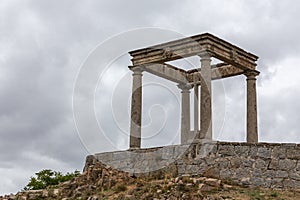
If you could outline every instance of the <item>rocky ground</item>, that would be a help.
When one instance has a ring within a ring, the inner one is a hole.
[[[231,184],[229,180],[222,180],[206,177],[193,177],[189,176],[175,177],[166,173],[153,176],[141,177],[131,177],[129,174],[115,170],[100,163],[96,163],[87,169],[86,168],[84,173],[70,181],[61,184],[55,187],[50,187],[44,190],[20,192],[14,195],[13,194],[0,197],[0,200],[14,200],[56,199],[61,199],[65,200],[72,199],[85,199],[89,200],[112,199],[126,199],[130,200],[151,199],[161,200],[162,199],[195,199],[218,200],[248,199],[251,200],[280,199],[285,200],[291,199],[296,200],[300,199],[300,191],[275,190],[252,188],[245,188]]]

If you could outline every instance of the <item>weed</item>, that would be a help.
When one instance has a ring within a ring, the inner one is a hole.
[[[273,197],[278,197],[278,193],[275,191],[273,191],[270,196]]]
[[[117,184],[114,189],[116,192],[122,192],[127,190],[127,189],[126,185],[122,184]]]

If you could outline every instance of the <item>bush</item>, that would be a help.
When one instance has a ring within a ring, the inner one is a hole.
[[[35,190],[44,189],[49,186],[57,185],[62,182],[68,181],[77,176],[80,174],[78,170],[76,170],[72,173],[68,173],[64,175],[61,172],[53,171],[49,169],[46,169],[39,172],[35,173],[36,177],[30,177],[30,180],[28,184],[24,188],[24,190]]]

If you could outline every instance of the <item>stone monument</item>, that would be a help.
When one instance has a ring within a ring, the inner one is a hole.
[[[181,110],[181,143],[183,144],[202,139],[212,140],[212,110],[211,81],[224,78],[241,75],[245,75],[247,83],[247,143],[258,143],[257,116],[256,77],[260,74],[256,69],[258,57],[209,33],[202,34],[189,37],[129,52],[132,57],[132,65],[128,68],[133,71],[132,95],[131,108],[130,141],[130,149],[141,148],[142,97],[142,76],[144,71],[174,82],[178,85],[182,95]],[[199,56],[199,68],[188,70],[181,69],[167,63],[167,62],[189,57],[191,56]],[[190,121],[190,90],[194,88],[194,130],[191,132]],[[211,58],[215,58],[222,61],[215,65],[211,65]],[[199,99],[199,87],[201,90]],[[200,109],[198,107],[200,99]],[[200,121],[199,118],[199,110],[200,112]]]

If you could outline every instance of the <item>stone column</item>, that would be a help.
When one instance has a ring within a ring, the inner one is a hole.
[[[190,138],[189,139],[190,133],[190,89],[192,88],[190,84],[179,84],[178,86],[182,91],[181,90],[182,95],[181,112],[181,144],[187,143]]]
[[[194,85],[194,131],[197,133],[199,130],[199,116],[198,118],[199,114],[199,85],[195,84]]]
[[[130,148],[140,148],[141,146],[141,124],[142,104],[142,69],[139,67],[133,67],[135,68],[131,69],[133,72],[132,93],[131,108],[131,116],[130,135]]]
[[[212,140],[212,108],[211,103],[212,105],[211,94],[211,56],[209,53],[205,52],[199,55],[201,59],[201,81],[200,79],[201,85],[201,98],[200,103],[201,101],[200,114],[200,133],[201,131],[200,138],[204,137],[205,139]]]
[[[252,70],[254,71],[249,71],[244,74],[247,76],[247,142],[250,143],[258,143],[258,138],[257,119],[257,106],[256,87],[256,76],[260,74],[258,73],[260,72]]]

